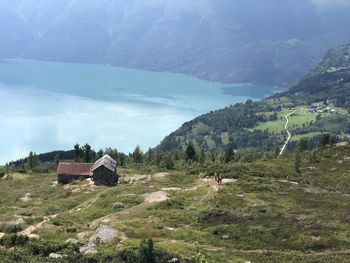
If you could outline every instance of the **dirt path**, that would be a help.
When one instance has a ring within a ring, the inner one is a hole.
[[[210,199],[220,188],[221,185],[218,185],[216,181],[214,179],[206,178],[207,179],[203,179],[203,183],[207,184],[208,188],[208,192],[207,193],[201,200],[202,201],[206,201]],[[222,185],[228,184],[230,183],[234,183],[238,180],[234,179],[223,179],[222,181]]]
[[[289,117],[294,114],[299,110],[297,109],[295,109],[295,110],[291,112],[285,116],[286,121],[285,128],[286,133],[287,131],[288,137],[286,141],[279,154],[279,156],[283,156],[282,155],[284,152],[290,140],[292,135],[290,131],[288,129],[289,121]]]
[[[35,225],[27,227],[27,228],[20,232],[18,233],[20,234],[28,236],[33,236],[33,232],[34,232],[38,229],[42,228],[44,224],[57,217],[57,214],[53,215],[44,217],[43,221],[40,222]]]
[[[98,194],[92,199],[90,199],[69,210],[69,213],[78,212],[82,210],[82,209],[86,209],[88,208],[92,205],[100,198],[102,194],[104,194],[110,189],[106,189]]]

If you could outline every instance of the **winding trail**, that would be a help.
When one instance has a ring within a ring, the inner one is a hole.
[[[286,121],[285,128],[286,133],[287,131],[288,137],[286,141],[279,154],[279,158],[283,154],[290,140],[292,135],[290,131],[288,129],[289,121],[289,117],[294,114],[299,110],[297,109],[295,109],[295,110],[291,112],[285,116]]]

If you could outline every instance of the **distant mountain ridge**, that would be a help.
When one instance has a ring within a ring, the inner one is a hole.
[[[329,50],[321,62],[294,86],[284,93],[274,95],[270,98],[256,102],[249,101],[203,115],[185,124],[164,139],[159,147],[165,150],[183,148],[188,142],[192,142],[199,147],[211,151],[219,150],[229,145],[235,148],[250,147],[262,150],[271,150],[282,145],[286,138],[286,133],[284,129],[286,115],[296,109],[297,113],[292,115],[289,127],[293,135],[291,145],[295,145],[300,138],[307,138],[309,142],[309,147],[313,147],[323,133],[329,133],[335,141],[350,141],[350,44]]]
[[[27,58],[68,62],[98,63],[152,70],[168,71],[188,74],[204,79],[223,82],[247,82],[252,83],[286,85],[293,82],[316,63],[328,48],[345,43],[350,42],[348,31],[350,6],[345,1],[305,0],[287,0],[283,1],[267,0],[220,0],[185,0],[130,0],[126,1],[116,0],[62,0],[58,1],[50,0],[0,0],[0,36],[2,40],[0,47],[0,58]]]

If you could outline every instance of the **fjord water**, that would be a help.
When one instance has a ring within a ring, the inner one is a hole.
[[[203,113],[243,101],[249,98],[256,99],[272,94],[277,88],[256,85],[240,84],[226,84],[214,83],[179,74],[112,67],[103,65],[62,63],[27,60],[12,59],[0,61],[0,96],[1,100],[0,121],[1,138],[0,143],[0,164],[28,155],[29,151],[43,152],[61,149],[71,149],[75,143],[83,144],[87,142],[97,149],[107,147],[114,147],[125,152],[130,152],[138,144],[144,149],[151,146],[156,146],[162,138],[177,128],[183,123]]]

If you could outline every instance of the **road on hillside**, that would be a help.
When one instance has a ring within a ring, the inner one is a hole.
[[[285,116],[286,121],[285,128],[286,133],[287,131],[288,136],[286,141],[279,154],[280,157],[284,152],[290,140],[292,135],[290,131],[288,129],[289,121],[289,117],[294,114],[299,110],[297,109],[295,109],[295,110],[291,112]]]

